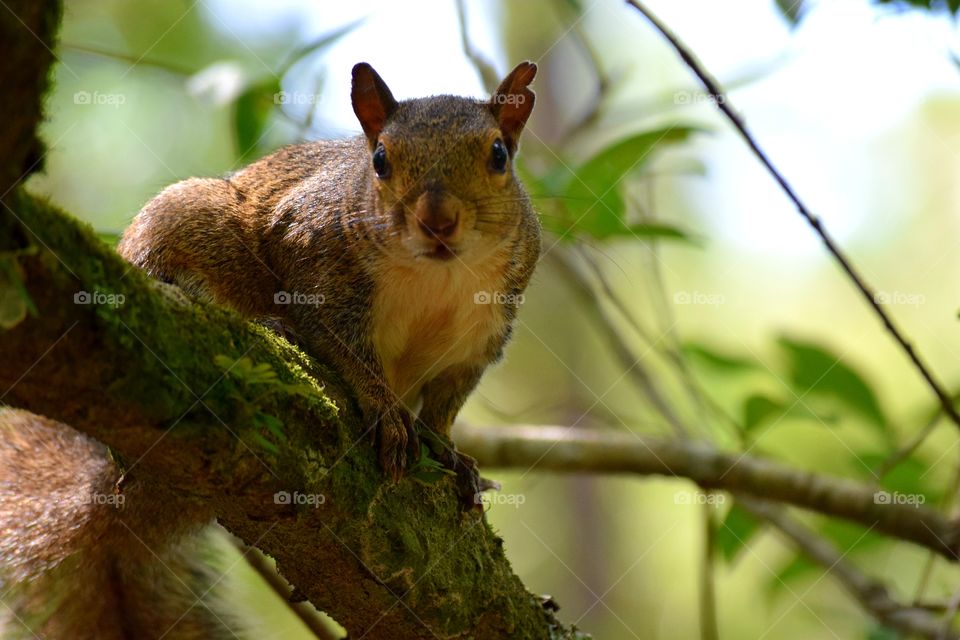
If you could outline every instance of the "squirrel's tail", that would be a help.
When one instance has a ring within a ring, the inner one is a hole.
[[[104,446],[64,424],[17,409],[0,407],[0,634],[2,638],[94,639],[98,640],[163,638],[167,640],[237,638],[221,615],[209,608],[210,586],[218,581],[195,558],[208,533],[209,515],[201,505],[162,491],[138,478],[118,484],[121,474]]]

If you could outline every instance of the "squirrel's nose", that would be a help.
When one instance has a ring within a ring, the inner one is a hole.
[[[449,217],[441,215],[439,216],[429,216],[425,218],[418,217],[417,223],[420,229],[426,236],[439,239],[447,239],[453,236],[456,232],[459,220],[457,216]]]
[[[417,225],[422,234],[429,239],[442,240],[449,240],[456,234],[459,224],[459,216],[457,210],[443,193],[432,191],[427,191],[418,199],[415,211]]]

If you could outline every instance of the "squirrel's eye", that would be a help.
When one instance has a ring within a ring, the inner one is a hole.
[[[505,171],[506,169],[508,158],[508,152],[503,142],[499,138],[492,144],[491,158],[490,163],[492,170],[501,173]]]
[[[386,156],[386,150],[381,142],[376,148],[373,153],[372,161],[373,167],[378,177],[383,178],[387,178],[390,172],[390,168]]]

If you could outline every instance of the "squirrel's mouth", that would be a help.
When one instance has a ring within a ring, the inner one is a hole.
[[[447,261],[453,259],[457,254],[456,250],[453,249],[442,243],[438,243],[436,247],[429,251],[426,251],[420,254],[420,256],[439,261]]]

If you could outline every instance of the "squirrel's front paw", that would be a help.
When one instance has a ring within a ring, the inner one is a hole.
[[[394,407],[380,414],[376,424],[376,437],[380,463],[385,473],[392,477],[394,481],[399,481],[410,461],[409,455],[415,458],[419,448],[418,437],[413,425],[413,419],[409,411],[402,407]]]

